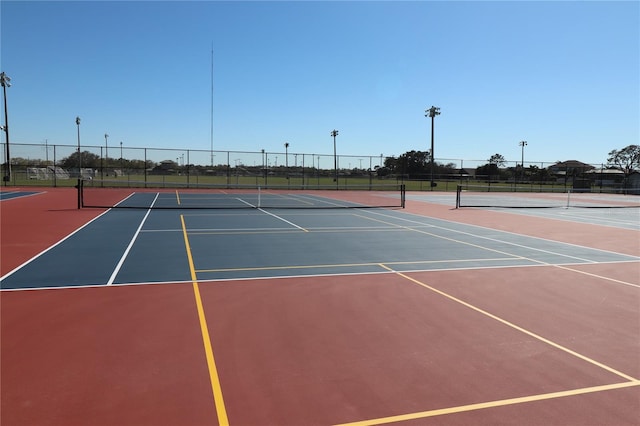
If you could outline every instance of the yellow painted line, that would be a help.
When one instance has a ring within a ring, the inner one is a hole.
[[[266,230],[262,231],[258,230],[250,231],[233,231],[235,230],[227,231],[194,231],[189,233],[192,235],[244,235],[275,234],[300,234],[300,230],[287,229],[289,230]]]
[[[510,257],[507,258],[456,259],[448,260],[433,260],[431,261],[423,260],[400,262],[386,262],[385,264],[377,263],[363,263],[341,264],[327,264],[280,266],[251,267],[237,268],[205,269],[195,270],[199,273],[208,272],[227,272],[250,271],[285,270],[289,269],[293,270],[298,269],[329,268],[343,268],[369,266],[379,266],[392,272],[396,272],[384,265],[404,265],[441,264],[454,263],[500,261],[517,261],[521,259]]]
[[[231,229],[227,230],[221,229],[219,230],[211,230],[191,231],[190,235],[228,235],[247,234],[284,233],[282,234],[291,233],[298,233],[300,232],[288,229],[258,230],[260,229],[252,230],[241,230]],[[347,233],[364,232],[368,233],[377,232],[405,232],[405,229],[393,228],[334,228],[336,229],[328,228],[313,228],[309,229],[303,229],[307,232],[318,233]]]
[[[286,270],[322,268],[356,267],[361,266],[375,266],[380,264],[374,263],[363,263],[359,264],[337,264],[315,265],[284,266],[258,267],[237,268],[219,269],[207,269],[197,270],[197,272],[227,272],[250,271],[277,270]]]
[[[210,378],[218,420],[220,426],[229,424],[214,356],[201,297],[198,284],[191,250],[189,242],[185,223],[183,215],[180,215],[182,225],[183,233],[195,298],[200,325]]]
[[[432,410],[387,417],[340,424],[335,426],[368,426],[433,417],[442,415],[458,413],[518,404],[553,399],[584,394],[599,392],[630,387],[639,386],[640,381],[632,381],[614,384],[590,387],[565,391],[555,392],[501,400],[492,401],[481,403]]]
[[[636,287],[640,287],[640,285],[620,280],[587,272],[561,265],[546,262],[527,257],[514,255],[510,254],[510,253],[462,241],[447,237],[442,236],[411,227],[408,226],[398,225],[378,219],[371,218],[366,216],[355,214],[358,216],[372,221],[399,227],[400,228],[420,233],[455,242],[490,251],[516,257],[514,258],[526,260],[545,266],[549,266],[574,272],[621,284]],[[465,232],[462,234],[473,235]],[[569,256],[567,255],[558,254],[561,256]],[[583,263],[586,265],[590,263]]]
[[[606,365],[570,349],[543,337],[506,320],[451,295],[435,288],[418,280],[408,276],[400,272],[393,271],[398,275],[412,282],[430,290],[471,309],[497,321],[514,329],[530,336],[553,347],[598,367],[630,381],[639,381],[637,379]]]
[[[178,191],[177,189],[175,192],[178,206],[179,205],[181,205],[180,197]]]

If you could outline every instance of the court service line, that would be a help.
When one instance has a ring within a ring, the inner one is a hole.
[[[216,365],[211,341],[198,284],[193,258],[183,215],[181,213],[180,217],[182,226],[185,245],[191,275],[192,283],[201,331],[210,379],[218,421],[220,426],[229,424]]]
[[[300,195],[299,197],[305,199],[311,200],[311,204],[314,204],[318,202],[328,204],[332,206],[339,207],[345,207],[345,204],[339,204],[328,200],[326,197],[314,196],[313,197],[309,196]]]
[[[302,227],[279,216],[264,210],[260,208],[256,209],[258,210],[284,222],[301,230],[305,232],[309,232],[308,230]]]
[[[307,201],[298,195],[290,194],[273,194],[275,195],[282,198],[289,200],[289,199],[303,203],[311,206],[315,204],[314,203]]]
[[[244,231],[239,229],[217,230],[214,229],[210,230],[198,229],[190,231],[190,235],[241,235],[264,234],[289,234],[294,233],[299,234],[298,229],[293,229],[289,228],[266,228],[262,229],[258,228],[253,229],[249,228],[245,229]],[[390,227],[388,228],[362,228],[358,229],[354,228],[346,228],[341,230],[337,229],[313,229],[299,228],[310,233],[338,233],[342,234],[347,233],[363,233],[384,232],[406,232],[406,229],[402,229],[398,227]]]
[[[371,426],[389,423],[412,420],[438,416],[479,410],[484,409],[518,404],[539,401],[606,391],[631,387],[640,386],[640,381],[635,380],[621,383],[581,388],[565,391],[554,392],[500,400],[432,410],[393,416],[339,424],[334,426]]]
[[[154,199],[142,220],[141,221],[131,240],[128,245],[107,282],[107,286],[112,285],[123,264],[135,242],[139,234],[157,199],[159,195],[157,193]]]
[[[520,332],[580,359],[632,382],[637,382],[640,380],[630,376],[604,364],[550,340],[542,336],[517,325],[480,308],[474,305],[427,284],[421,281],[411,277],[401,272],[396,271],[381,264],[381,266],[412,282],[451,300],[499,322]]]

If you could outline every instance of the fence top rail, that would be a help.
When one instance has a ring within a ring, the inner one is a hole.
[[[111,145],[97,144],[80,144],[81,151],[92,151],[100,152],[107,149],[111,152],[116,151],[116,156],[110,154],[109,158],[119,158],[119,151],[122,150],[123,154],[129,154],[121,158],[131,157],[131,152],[146,152],[151,156],[155,153],[170,153],[169,158],[153,159],[154,162],[160,162],[164,160],[173,160],[176,154],[189,153],[205,155],[209,162],[212,156],[225,158],[234,155],[257,156],[258,159],[263,155],[270,157],[275,155],[290,158],[297,156],[307,158],[311,157],[334,158],[334,153],[308,153],[286,150],[279,148],[271,150],[267,149],[258,149],[254,151],[240,150],[219,150],[188,148],[172,148],[125,146],[116,143]],[[39,143],[11,142],[12,148],[23,147],[27,150],[32,149],[29,153],[35,155],[39,154],[45,157],[52,150],[60,148],[68,152],[77,152],[78,144],[68,143]],[[530,167],[548,168],[556,166],[560,169],[574,169],[582,167],[589,167],[600,170],[605,169],[605,163],[585,163],[570,161],[540,161],[524,160],[525,168]],[[441,163],[454,163],[462,169],[474,169],[490,162],[486,159],[472,159],[437,157],[435,161]],[[377,166],[382,166],[383,159],[399,157],[395,155],[336,153],[335,157],[352,159],[356,162],[360,159],[375,162]],[[518,167],[522,163],[520,159],[505,160],[503,169],[510,167]],[[17,152],[12,157],[22,157],[21,153]],[[234,158],[229,158],[229,163],[233,162]],[[1,142],[0,145],[4,146],[7,142]],[[351,164],[355,167],[360,164]],[[29,157],[35,160],[35,157]]]

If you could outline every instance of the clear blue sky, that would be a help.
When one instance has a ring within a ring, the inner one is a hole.
[[[11,142],[76,144],[75,116],[81,116],[82,144],[103,145],[105,131],[114,145],[123,140],[124,146],[211,149],[211,48],[214,53],[214,150],[284,152],[283,142],[290,142],[289,152],[333,154],[332,129],[339,129],[338,154],[397,156],[409,150],[429,150],[431,124],[423,111],[434,104],[442,109],[435,126],[436,159],[486,160],[497,152],[513,162],[521,160],[520,140],[528,140],[524,161],[556,161],[574,159],[590,163],[604,162],[609,151],[640,142],[640,3],[636,1],[548,1],[352,2],[328,1],[312,2],[134,1],[1,1],[1,67],[13,80],[8,92]]]

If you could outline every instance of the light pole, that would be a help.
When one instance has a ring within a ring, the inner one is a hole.
[[[0,84],[2,85],[4,98],[4,113],[5,123],[3,127],[6,137],[5,153],[6,161],[5,176],[2,178],[7,186],[11,177],[10,153],[9,140],[8,111],[7,113],[7,101],[6,88],[11,86],[11,78],[7,76],[5,72],[0,72]]]
[[[77,125],[77,151],[78,157],[79,181],[82,177],[82,163],[81,158],[80,137],[80,124],[81,120],[79,116],[77,116],[75,120],[75,121]]]
[[[287,182],[289,185],[289,178],[288,159],[288,151],[289,143],[287,142],[284,143],[285,151],[285,160],[286,176]]]
[[[105,138],[105,169],[108,168],[108,138],[109,136],[106,132],[104,136]],[[106,174],[108,177],[108,172]]]
[[[120,141],[120,164],[121,170],[120,172],[123,177],[124,175],[124,171],[123,167],[124,163],[123,156],[123,143],[124,142]]]
[[[338,189],[338,171],[337,164],[336,143],[336,138],[338,134],[338,130],[334,130],[329,134],[333,137],[334,155],[334,165],[335,175],[334,179],[336,183],[336,189]]]
[[[434,178],[434,120],[435,116],[440,115],[440,108],[433,106],[431,108],[425,111],[425,116],[431,118],[431,134],[430,167],[430,181],[431,179],[430,185],[432,191],[435,185]]]
[[[521,147],[522,153],[521,159],[522,175],[522,180],[524,183],[524,174],[525,176],[524,169],[524,148],[527,144],[527,141],[520,141],[519,144],[522,148]]]

